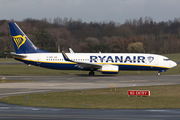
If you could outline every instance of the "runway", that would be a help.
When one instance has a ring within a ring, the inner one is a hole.
[[[60,76],[62,75],[56,76],[0,76],[0,78],[5,77],[7,79],[20,80],[35,80],[36,82],[11,83],[0,83],[0,98],[12,95],[23,94],[41,92],[60,91],[82,89],[108,88],[110,84],[111,85],[115,85],[118,87],[142,86],[166,85],[180,84],[180,75],[176,75],[163,75],[159,76],[155,75],[120,75],[114,76],[110,75],[100,76],[102,75],[90,77],[86,75],[68,75]],[[88,120],[97,119],[137,119],[180,119],[180,109],[166,109],[134,110],[110,110],[102,109],[104,110],[94,109],[67,109],[49,108],[29,107],[23,106],[13,105],[2,103],[0,103],[0,119],[79,119],[90,119]]]
[[[50,108],[30,107],[25,107],[16,105],[12,105],[4,104],[0,103],[0,119],[6,120],[9,119],[9,120],[16,119],[28,120],[33,119],[41,119],[45,120],[48,119],[52,120],[56,119],[61,120],[99,120],[116,120],[123,119],[144,120],[167,120],[171,119],[175,120],[179,120],[180,116],[180,110],[178,109],[169,109],[165,110],[161,109],[154,109],[150,110],[146,109],[140,110],[141,109],[133,110],[116,110],[96,109],[66,109]]]

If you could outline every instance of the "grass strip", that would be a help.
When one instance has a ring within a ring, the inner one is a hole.
[[[10,62],[17,63],[15,62],[20,63],[20,61],[18,61],[13,58],[0,58],[0,63],[8,63]]]
[[[79,108],[100,109],[154,109],[175,108],[180,108],[180,85],[169,85],[167,86],[157,86],[139,87],[135,87],[117,88],[117,91],[110,92],[110,89],[102,89],[88,90],[84,90],[83,92],[80,90],[70,91],[56,92],[52,92],[46,93],[46,96],[44,93],[40,93],[23,95],[19,95],[2,98],[1,101],[3,102],[20,105],[29,106],[47,107],[62,108]],[[127,95],[127,91],[129,90],[150,90],[152,96],[148,97],[128,97]]]
[[[174,61],[179,62],[180,60],[180,53],[175,53],[171,54],[163,54],[163,56],[165,56]]]

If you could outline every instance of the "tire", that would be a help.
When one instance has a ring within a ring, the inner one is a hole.
[[[94,71],[90,71],[89,74],[89,76],[94,76]]]

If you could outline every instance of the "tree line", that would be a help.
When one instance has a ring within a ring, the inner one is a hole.
[[[58,45],[62,50],[68,51],[68,48],[72,48],[76,52],[99,52],[99,51],[107,53],[113,52],[114,53],[124,53],[128,52],[147,53],[166,54],[173,53],[180,53],[180,18],[176,18],[173,20],[158,22],[152,21],[154,20],[150,17],[141,18],[137,19],[128,19],[122,24],[111,21],[107,22],[108,21],[98,22],[89,22],[91,23],[84,22],[80,19],[75,20],[66,18],[62,18],[56,17],[58,18],[50,19],[44,18],[40,20],[29,18],[27,18],[22,21],[15,21],[25,33],[38,48],[49,51],[53,52],[57,52]],[[0,57],[4,57],[3,53],[6,51],[14,51],[14,46],[11,37],[8,22],[12,22],[15,20],[0,20]]]

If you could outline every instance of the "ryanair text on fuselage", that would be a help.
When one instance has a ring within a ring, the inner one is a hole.
[[[147,59],[143,56],[90,56],[90,62],[98,62],[98,58],[100,61],[100,62],[104,62],[109,63],[107,62],[118,63],[127,63],[125,62],[134,63],[145,63],[145,59]],[[154,58],[155,57],[148,57],[149,62],[152,62]]]

